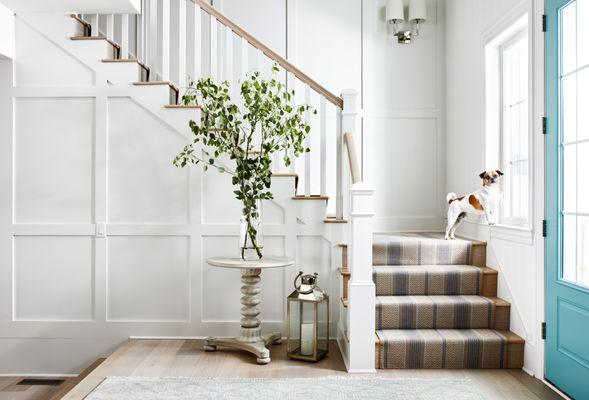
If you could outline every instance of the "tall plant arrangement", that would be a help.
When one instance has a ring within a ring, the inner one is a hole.
[[[242,216],[246,223],[244,231],[240,238],[241,256],[245,259],[245,252],[249,242],[254,249],[258,258],[263,258],[262,249],[258,242],[258,228],[254,222],[260,218],[260,209],[261,200],[272,199],[271,184],[271,172],[272,155],[279,151],[286,166],[291,165],[292,158],[310,150],[303,145],[311,127],[304,117],[306,111],[317,112],[306,104],[294,104],[295,94],[294,90],[289,90],[277,79],[278,67],[274,64],[269,79],[264,79],[258,71],[246,76],[240,87],[240,106],[231,100],[229,82],[216,83],[209,78],[196,81],[190,81],[186,92],[182,98],[185,105],[198,105],[201,111],[199,124],[191,119],[189,125],[195,138],[174,158],[174,165],[180,167],[201,164],[206,172],[209,167],[230,175],[235,189],[233,193],[242,204]],[[229,167],[220,161],[224,155],[232,161]]]

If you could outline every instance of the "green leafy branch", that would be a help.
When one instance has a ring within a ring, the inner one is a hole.
[[[304,142],[311,128],[304,114],[311,111],[314,115],[317,111],[307,104],[294,105],[295,90],[288,91],[283,83],[276,78],[279,68],[274,64],[270,79],[264,79],[258,71],[248,75],[241,85],[240,91],[242,106],[237,106],[231,99],[229,82],[216,83],[209,78],[190,82],[182,98],[184,105],[197,105],[202,109],[199,123],[192,120],[188,123],[195,138],[174,158],[174,165],[179,167],[202,164],[205,171],[211,166],[220,172],[232,175],[232,183],[235,187],[234,194],[242,203],[242,213],[248,224],[245,241],[242,245],[242,257],[248,234],[259,257],[263,256],[256,242],[257,232],[252,221],[259,217],[258,200],[273,199],[270,189],[272,172],[271,168],[272,154],[281,151],[284,164],[289,167],[293,159],[310,150],[304,146]],[[236,166],[233,171],[219,164],[220,156],[228,156]]]

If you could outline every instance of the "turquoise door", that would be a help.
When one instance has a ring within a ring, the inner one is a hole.
[[[546,155],[546,217],[547,221],[546,266],[546,378],[566,393],[578,400],[589,399],[589,65],[589,0],[546,0],[547,27],[546,40],[546,96],[547,118]]]

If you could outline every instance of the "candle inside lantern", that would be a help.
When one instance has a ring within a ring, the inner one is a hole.
[[[314,335],[314,324],[310,323],[304,323],[301,327],[301,354],[304,355],[309,356],[313,355],[314,349],[313,343]]]

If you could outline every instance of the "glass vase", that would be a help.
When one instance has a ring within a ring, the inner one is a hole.
[[[251,209],[249,214],[244,212],[240,219],[240,228],[239,245],[240,255],[243,260],[258,260],[262,258],[263,244],[262,206],[262,201],[258,199],[255,203],[255,209]],[[242,209],[246,209],[245,205]]]

